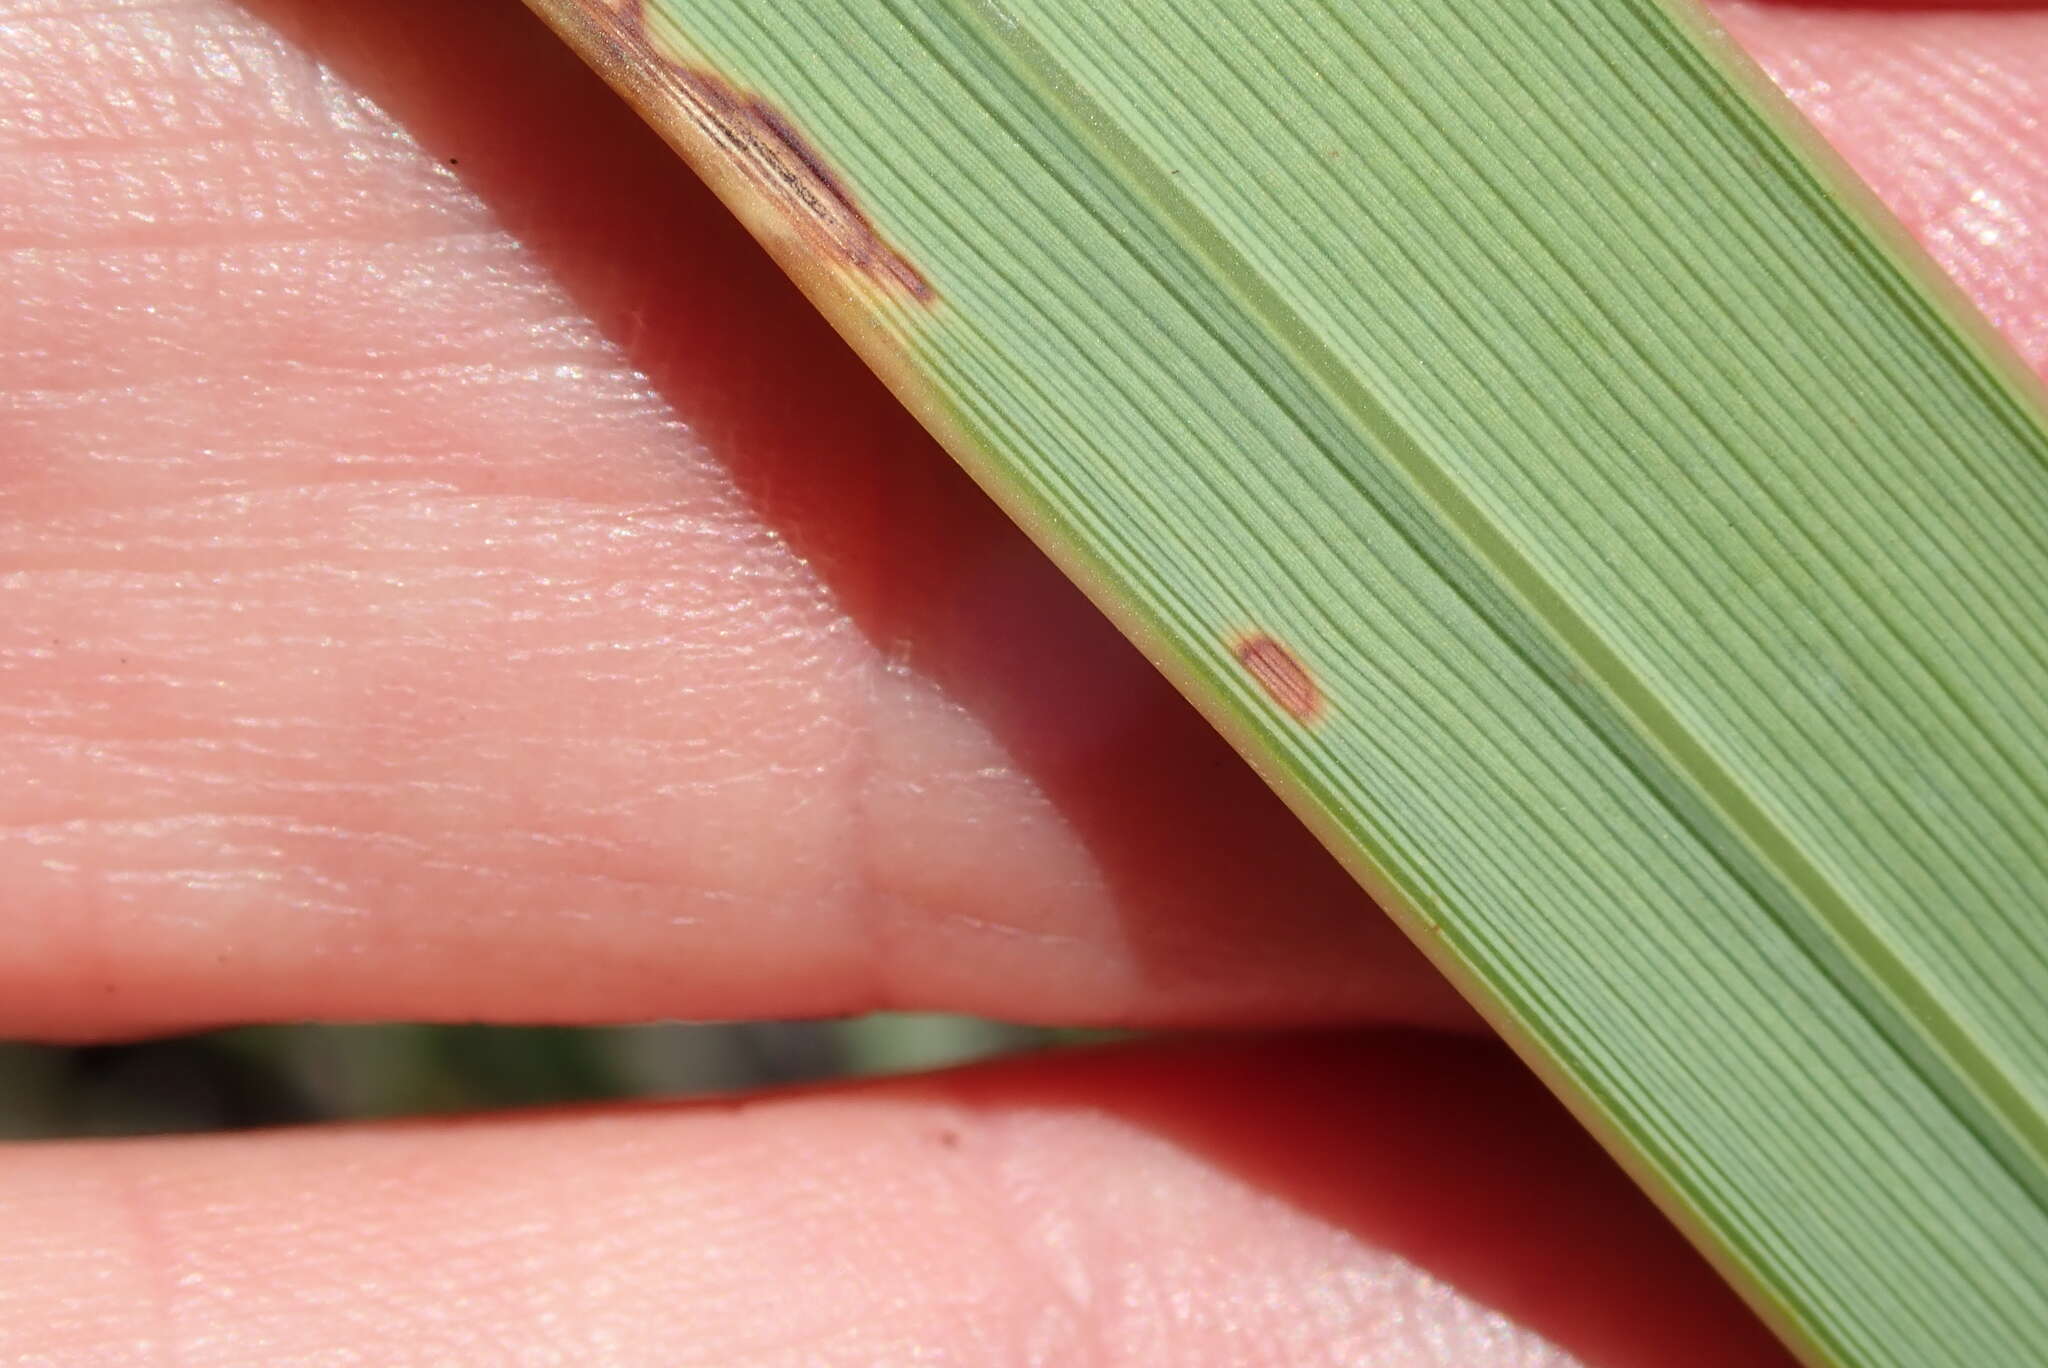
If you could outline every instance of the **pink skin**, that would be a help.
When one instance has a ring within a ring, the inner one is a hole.
[[[667,153],[510,0],[0,0],[0,1031],[73,1038],[293,1017],[537,1020],[808,1014],[915,1005],[1050,1021],[1199,1025],[1469,1024],[1468,1015],[1251,778],[898,412]],[[1154,1047],[750,1102],[229,1139],[38,1147],[0,1164],[0,1363],[595,1363],[1753,1364],[1773,1361],[1756,1325],[1607,1165],[1491,1047],[1398,1033]],[[1720,12],[2034,363],[2048,362],[2042,101],[2048,20],[2015,8],[1949,14],[1738,4]]]

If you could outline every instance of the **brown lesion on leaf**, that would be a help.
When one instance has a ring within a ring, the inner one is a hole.
[[[721,165],[699,170],[735,176],[817,263],[855,274],[893,296],[924,305],[936,302],[936,294],[926,277],[880,234],[845,183],[789,116],[758,94],[744,90],[717,73],[672,55],[647,28],[643,0],[570,0],[596,30],[614,84],[633,87],[655,121],[675,132],[694,132]]]
[[[1263,632],[1248,632],[1237,637],[1231,644],[1232,655],[1252,676],[1269,698],[1294,721],[1307,725],[1318,723],[1328,710],[1326,696],[1308,668],[1292,650],[1271,635]]]

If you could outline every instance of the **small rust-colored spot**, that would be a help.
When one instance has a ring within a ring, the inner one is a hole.
[[[936,294],[926,277],[882,237],[841,178],[788,115],[757,94],[739,88],[714,71],[676,58],[648,31],[643,0],[580,0],[587,12],[600,17],[617,76],[640,87],[642,97],[663,102],[670,113],[681,117],[743,182],[820,263],[849,271],[894,294],[925,305],[936,301]]]
[[[1326,707],[1326,699],[1320,687],[1301,660],[1287,647],[1270,635],[1255,633],[1242,636],[1233,647],[1233,654],[1276,705],[1297,722],[1313,724],[1321,719]]]

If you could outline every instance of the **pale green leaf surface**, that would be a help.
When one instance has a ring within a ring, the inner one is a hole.
[[[2048,445],[2033,389],[1896,240],[1695,13],[1644,0],[1351,4],[1338,0],[727,0],[657,5],[645,20],[657,44],[787,108],[939,296],[931,307],[822,272],[806,280],[971,467],[1149,645],[1460,977],[1788,1331],[1844,1364],[1993,1365],[2048,1360],[2048,624]],[[1320,682],[1328,709],[1314,726],[1278,710],[1231,654],[1246,630],[1284,641]],[[599,0],[534,0],[570,30]]]

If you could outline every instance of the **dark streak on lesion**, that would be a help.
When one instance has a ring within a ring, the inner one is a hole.
[[[586,8],[600,16],[606,39],[616,47],[619,64],[638,79],[653,80],[698,130],[725,154],[730,167],[745,178],[819,257],[923,304],[934,303],[937,295],[924,275],[882,237],[841,179],[787,115],[759,95],[739,89],[717,73],[673,60],[646,32],[643,0],[596,0]]]

